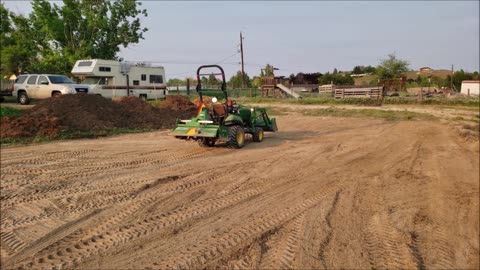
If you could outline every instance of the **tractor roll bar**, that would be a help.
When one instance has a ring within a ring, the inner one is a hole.
[[[201,65],[197,70],[197,84],[196,89],[199,95],[201,103],[202,102],[203,102],[201,90],[202,90],[201,81],[200,76],[203,75],[212,75],[210,74],[217,75],[221,75],[222,77],[222,82],[221,89],[225,96],[225,99],[228,100],[226,89],[225,73],[222,67],[218,65]],[[203,68],[217,68],[222,72],[220,73],[214,73],[208,74],[204,73],[200,73],[201,69],[205,69]]]

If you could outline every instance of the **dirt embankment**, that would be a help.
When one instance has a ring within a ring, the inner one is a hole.
[[[64,131],[98,131],[119,128],[141,129],[146,128],[156,129],[173,127],[176,117],[189,118],[195,114],[196,107],[187,97],[179,96],[167,96],[166,100],[157,108],[135,97],[126,97],[116,101],[109,100],[97,95],[64,95],[57,98],[52,98],[44,100],[19,117],[6,117],[1,120],[1,138],[24,138],[40,136],[55,136]]]
[[[177,140],[164,131],[119,136],[94,140],[66,141],[1,149],[1,187],[0,252],[3,269],[15,269],[258,269],[479,269],[479,146],[467,144],[449,127],[436,121],[391,121],[351,118],[332,118],[290,114],[277,117],[280,132],[267,134],[262,143],[248,142],[242,150],[232,150],[220,145],[210,148],[201,148],[194,142]]]

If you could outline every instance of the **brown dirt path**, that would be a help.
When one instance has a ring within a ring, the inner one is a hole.
[[[244,149],[232,150],[221,146],[205,149],[194,143],[174,139],[165,131],[119,136],[95,140],[76,140],[1,149],[1,248],[2,268],[146,269],[224,267],[241,269],[264,268],[365,269],[369,268],[440,269],[479,269],[479,160],[478,143],[466,143],[450,128],[438,122],[389,122],[381,120],[311,117],[290,114],[278,117],[280,132],[266,135],[263,143],[248,142]]]

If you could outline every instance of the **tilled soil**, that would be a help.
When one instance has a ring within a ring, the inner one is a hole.
[[[2,268],[151,269],[180,268],[226,268],[377,269],[466,269],[479,268],[479,159],[478,144],[466,143],[450,128],[438,122],[366,120],[301,116],[295,114],[277,117],[280,132],[267,135],[263,143],[248,142],[244,149],[233,150],[221,145],[210,148],[200,148],[195,142],[176,140],[165,131],[120,136],[95,140],[79,140],[1,149],[1,246]]]

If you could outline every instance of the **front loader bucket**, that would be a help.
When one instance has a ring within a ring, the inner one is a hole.
[[[256,127],[260,127],[265,131],[275,132],[278,130],[275,118],[269,118],[265,110],[263,109],[258,110],[262,113],[258,114],[255,120],[255,125]]]

